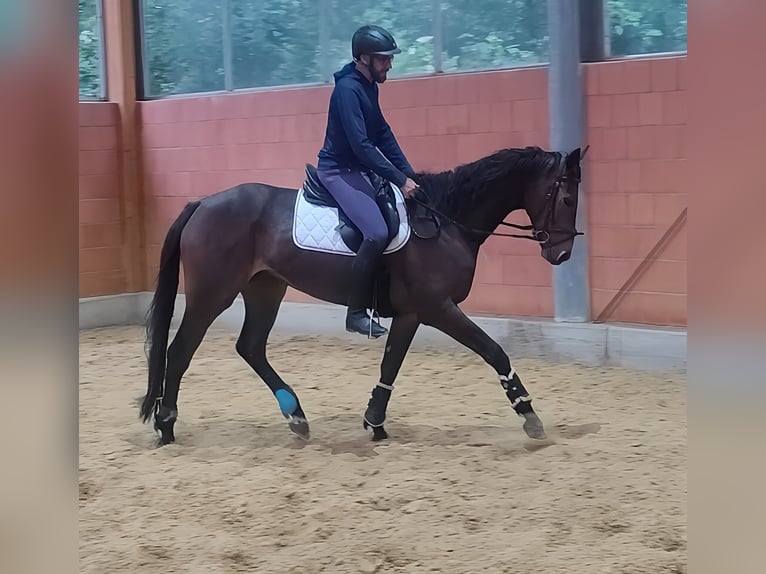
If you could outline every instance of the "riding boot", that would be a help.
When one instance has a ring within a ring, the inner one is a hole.
[[[388,332],[387,330],[368,315],[367,306],[372,288],[375,270],[381,251],[376,242],[365,239],[354,259],[346,320],[346,331],[355,332],[376,338]]]

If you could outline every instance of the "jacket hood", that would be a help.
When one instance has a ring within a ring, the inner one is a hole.
[[[333,76],[336,82],[340,79],[349,76],[356,76],[357,79],[361,76],[356,69],[356,64],[352,61],[343,66],[342,68],[333,74]]]

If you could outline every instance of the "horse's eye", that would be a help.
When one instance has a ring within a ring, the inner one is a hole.
[[[572,200],[571,196],[564,196],[563,199],[564,206],[571,207],[574,205],[573,198]]]

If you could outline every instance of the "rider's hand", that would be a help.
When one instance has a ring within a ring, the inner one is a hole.
[[[406,182],[401,189],[403,193],[407,198],[411,197],[418,188],[418,186],[411,178],[407,178]]]

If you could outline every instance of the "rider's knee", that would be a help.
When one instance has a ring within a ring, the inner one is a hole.
[[[385,239],[381,240],[380,237],[371,235],[366,235],[360,248],[360,251],[363,251],[371,255],[378,255],[382,254],[386,246],[386,242]]]
[[[376,250],[383,251],[386,246],[387,241],[388,237],[388,232],[385,228],[381,230],[376,230],[372,233],[365,239],[371,243],[372,243]]]

